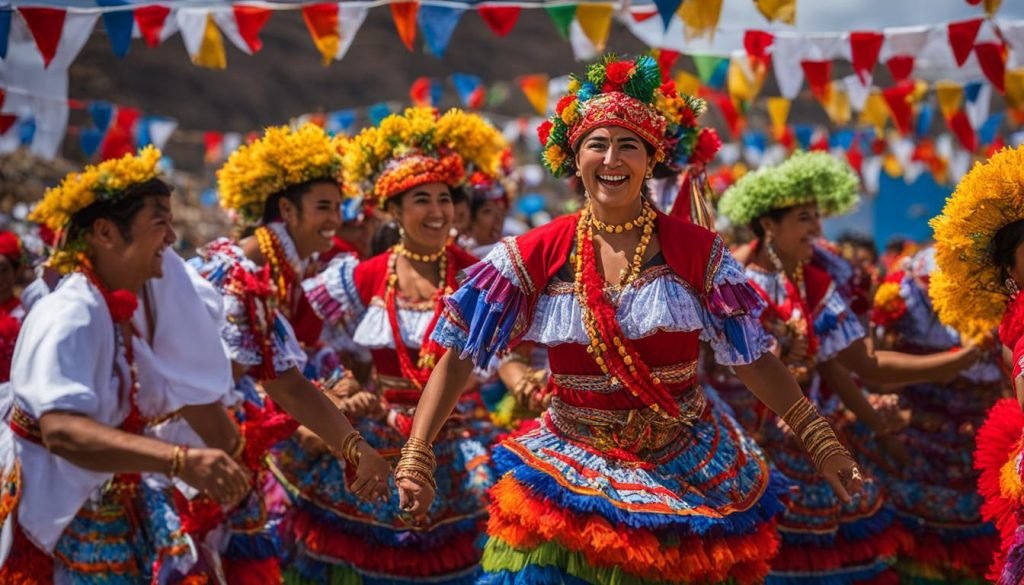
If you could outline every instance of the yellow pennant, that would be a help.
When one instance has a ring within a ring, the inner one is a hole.
[[[781,136],[785,131],[791,104],[790,100],[784,97],[769,97],[767,101],[767,109],[771,122],[773,131],[776,136]]]
[[[870,125],[874,127],[878,135],[882,135],[889,116],[889,110],[886,102],[880,91],[874,89],[867,99],[860,116],[860,123],[863,125]]]
[[[1002,3],[1002,0],[984,0],[984,6],[987,16],[992,17],[999,9]]]
[[[895,178],[899,177],[903,175],[903,169],[897,158],[892,154],[890,153],[885,155],[883,162],[883,168],[890,177]]]
[[[730,97],[737,103],[749,103],[757,97],[763,86],[766,70],[764,66],[751,63],[746,54],[731,57],[727,73],[727,84]]]
[[[948,119],[956,113],[960,108],[963,100],[964,94],[962,85],[956,82],[948,80],[941,80],[935,83],[936,96],[940,109],[944,117]]]
[[[825,110],[832,122],[839,126],[843,126],[849,123],[852,116],[852,110],[849,97],[845,88],[841,82],[832,81],[826,100],[823,105]]]
[[[518,82],[527,99],[539,115],[543,116],[547,115],[549,94],[549,77],[544,74],[534,74],[519,78]]]
[[[207,14],[206,23],[202,40],[199,50],[193,58],[193,63],[198,66],[214,69],[226,69],[227,65],[226,60],[226,55],[222,36],[215,23],[212,14]]]
[[[755,4],[759,11],[770,21],[780,21],[786,24],[794,25],[796,17],[796,0],[755,0]]]
[[[590,4],[582,4],[577,7],[576,17],[584,33],[599,52],[603,53],[610,31],[614,7],[610,5]]]
[[[684,24],[684,35],[687,40],[706,36],[713,38],[720,19],[723,0],[684,0],[676,11]]]
[[[700,87],[700,80],[697,76],[685,71],[681,71],[676,74],[675,80],[677,92],[683,95],[687,95],[694,96],[698,95]]]
[[[1014,109],[1019,109],[1024,108],[1024,67],[1007,70],[1005,73],[1005,98],[1009,106]]]

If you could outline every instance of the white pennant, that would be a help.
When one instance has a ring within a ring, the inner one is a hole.
[[[870,94],[871,80],[871,76],[869,75],[867,84],[863,84],[856,74],[847,76],[842,79],[852,109],[856,112],[862,111]]]
[[[346,55],[365,20],[369,11],[369,7],[365,5],[352,5],[347,2],[342,2],[338,4],[339,8],[338,12],[339,26],[339,44],[338,49],[335,55],[335,60],[340,60]]]
[[[904,174],[903,178],[906,185],[910,185],[914,183],[923,172],[924,172],[925,168],[924,164],[918,161],[912,161],[904,167]]]
[[[974,129],[979,129],[989,117],[990,109],[992,98],[992,85],[986,81],[981,84],[981,88],[975,101],[971,103],[965,99],[964,104],[964,108],[971,124]]]
[[[50,64],[50,68],[55,68],[67,69],[78,55],[91,35],[99,15],[98,13],[82,13],[69,11],[66,15],[62,34],[54,57]]]
[[[949,171],[952,182],[958,183],[968,171],[970,168],[972,157],[970,153],[962,149],[958,149],[949,162]]]
[[[222,156],[226,158],[241,146],[243,139],[243,134],[236,132],[228,132],[223,135],[222,146]]]
[[[997,26],[1011,48],[1010,55],[1011,61],[1007,66],[1014,67],[1024,65],[1024,20],[1013,21],[997,20]]]
[[[578,61],[591,61],[596,59],[599,54],[597,48],[590,40],[584,32],[578,20],[573,20],[570,26],[570,41],[575,59]]]
[[[796,98],[799,94],[803,84],[804,76],[800,64],[807,41],[803,36],[776,36],[772,49],[773,67],[781,95],[791,100]]]
[[[1010,135],[1010,144],[1015,147],[1019,146],[1024,144],[1024,131],[1017,131]]]
[[[502,133],[507,142],[514,143],[518,140],[521,135],[520,128],[520,123],[518,119],[514,119],[507,122],[502,129]]]
[[[210,10],[216,24],[222,33],[239,49],[248,55],[253,55],[252,50],[240,33],[233,8],[217,7]]]
[[[149,131],[150,140],[157,149],[162,150],[164,149],[170,137],[177,128],[178,124],[177,120],[165,119],[150,120],[148,132]]]
[[[740,154],[740,148],[738,143],[724,143],[718,153],[718,159],[722,164],[730,166],[734,164],[739,160]]]
[[[183,8],[178,10],[176,15],[183,42],[190,57],[194,58],[200,50],[207,21],[207,17],[209,13],[209,9],[196,8]]]
[[[861,168],[862,182],[865,190],[869,193],[878,193],[880,181],[880,176],[883,166],[883,161],[881,156],[873,156],[865,158]]]
[[[948,161],[953,156],[955,146],[952,135],[948,133],[943,133],[936,138],[935,145],[935,153],[938,158]]]
[[[843,35],[828,33],[823,34],[811,34],[806,36],[807,41],[802,58],[808,60],[831,60],[839,58],[849,60],[851,54],[848,39]]]
[[[914,26],[884,29],[885,40],[880,52],[880,61],[884,62],[893,56],[902,55],[918,56],[928,42],[932,28],[927,26]]]

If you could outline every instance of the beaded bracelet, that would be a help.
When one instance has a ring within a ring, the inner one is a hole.
[[[816,468],[820,471],[828,459],[835,455],[852,458],[849,452],[838,439],[833,429],[806,397],[802,398],[792,405],[782,417],[798,439],[811,456]]]

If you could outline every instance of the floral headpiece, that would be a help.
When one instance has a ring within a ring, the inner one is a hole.
[[[512,187],[512,176],[514,172],[514,160],[510,150],[505,150],[502,154],[502,161],[498,173],[493,175],[478,171],[473,172],[467,180],[466,185],[470,201],[504,201],[508,206]]]
[[[824,216],[841,215],[851,210],[859,200],[858,177],[848,165],[825,152],[798,152],[779,165],[772,167],[765,167],[745,175],[724,193],[719,203],[719,211],[735,225],[745,225],[771,211],[808,203],[816,203],[819,211]]]
[[[403,114],[393,114],[382,120],[378,126],[365,129],[348,143],[344,156],[344,176],[346,188],[355,195],[372,195],[382,207],[388,199],[417,186],[433,182],[441,182],[453,187],[461,186],[464,181],[467,167],[493,174],[498,168],[502,151],[507,147],[500,133],[480,116],[454,108],[441,116],[432,108],[408,108]]]
[[[341,154],[344,138],[331,138],[320,126],[308,122],[294,131],[286,126],[268,128],[263,137],[252,143],[241,147],[232,154],[217,174],[221,206],[234,213],[240,221],[251,226],[257,224],[263,216],[265,203],[270,196],[291,186],[314,180],[339,181],[342,161]]]
[[[966,337],[977,340],[997,328],[1006,308],[1009,294],[993,257],[993,239],[1001,228],[1024,218],[1024,147],[1002,149],[985,162],[976,164],[958,185],[954,193],[947,200],[942,214],[932,219],[930,224],[934,231],[937,270],[931,277],[929,293],[941,321],[957,330]]]
[[[589,67],[585,80],[571,75],[568,94],[558,101],[553,116],[539,126],[538,135],[545,148],[543,156],[544,164],[556,177],[571,175],[575,170],[574,153],[580,140],[593,129],[609,126],[618,126],[634,132],[654,148],[656,161],[678,171],[686,164],[701,165],[710,162],[722,143],[713,129],[697,127],[697,118],[707,107],[702,99],[677,94],[673,81],[663,79],[661,69],[651,56],[641,56],[631,60],[621,60],[610,54],[600,62]]]
[[[13,264],[19,265],[23,263],[25,256],[25,251],[21,240],[16,233],[9,231],[4,231],[0,233],[0,256],[4,256]]]
[[[162,156],[159,150],[152,146],[146,146],[136,155],[129,154],[117,159],[111,159],[96,165],[90,165],[80,172],[68,174],[58,186],[47,190],[28,218],[56,234],[56,245],[49,263],[64,274],[77,266],[79,254],[84,251],[84,240],[80,238],[69,239],[68,229],[74,216],[99,201],[114,201],[127,195],[132,187],[145,183],[160,176],[159,162]]]

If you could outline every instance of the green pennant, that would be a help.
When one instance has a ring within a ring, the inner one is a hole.
[[[559,6],[545,7],[545,9],[554,23],[561,36],[565,39],[569,39],[569,31],[571,24],[575,17],[577,6],[574,4]]]
[[[720,81],[715,79],[723,62],[727,62],[728,58],[714,55],[698,54],[691,55],[695,64],[698,75],[703,85],[712,86],[721,85],[712,81]]]

